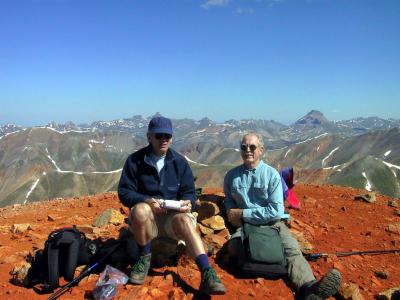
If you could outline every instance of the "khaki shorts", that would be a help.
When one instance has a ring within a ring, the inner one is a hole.
[[[192,224],[193,228],[196,228],[197,225],[197,221],[195,216],[191,213],[182,213],[180,212],[172,211],[166,214],[154,215],[155,222],[153,224],[152,240],[153,239],[157,237],[166,237],[174,239],[178,241],[183,239],[183,237],[179,236],[176,235],[173,229],[172,222],[174,216],[178,214],[186,214],[189,218]],[[131,209],[133,210],[136,208],[134,207]]]

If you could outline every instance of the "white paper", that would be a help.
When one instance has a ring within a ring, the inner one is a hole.
[[[167,209],[178,210],[180,210],[181,206],[181,202],[176,200],[166,200],[160,199],[161,203],[160,206]]]

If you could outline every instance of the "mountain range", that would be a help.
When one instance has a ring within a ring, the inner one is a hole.
[[[172,147],[185,156],[190,163],[197,178],[196,185],[200,187],[221,187],[225,172],[241,162],[238,148],[240,139],[244,132],[255,131],[263,136],[265,147],[264,160],[278,169],[287,166],[294,166],[296,179],[300,182],[313,183],[328,183],[362,188],[398,198],[400,194],[400,186],[398,178],[400,174],[400,120],[373,117],[339,121],[328,121],[321,112],[313,110],[292,124],[286,125],[270,120],[257,120],[253,119],[231,120],[220,123],[204,118],[200,120],[184,119],[173,119],[174,134]],[[42,126],[28,128],[11,124],[0,127],[0,206],[64,197],[101,193],[116,189],[123,164],[128,155],[147,144],[145,137],[148,122],[153,116],[146,118],[136,115],[131,118],[108,121],[97,121],[90,124],[75,124],[71,122],[60,124],[52,122]]]

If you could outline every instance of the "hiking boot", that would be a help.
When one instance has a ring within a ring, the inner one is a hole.
[[[215,271],[212,267],[208,267],[202,272],[202,276],[200,288],[200,292],[202,292],[208,295],[224,295],[225,293],[225,288]]]
[[[306,285],[302,288],[303,292],[303,297],[300,299],[309,300],[316,300],[325,299],[336,294],[339,289],[341,281],[341,275],[339,271],[335,269],[330,270],[321,280],[312,282]]]
[[[132,266],[132,269],[130,275],[129,281],[134,284],[140,285],[144,283],[145,278],[147,275],[150,268],[151,260],[151,253],[149,254],[143,255],[139,257],[138,261]]]

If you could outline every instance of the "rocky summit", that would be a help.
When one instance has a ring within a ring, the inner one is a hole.
[[[304,253],[324,253],[400,249],[400,212],[397,200],[376,193],[374,202],[360,201],[360,195],[366,195],[368,191],[327,185],[307,185],[297,184],[294,189],[301,202],[299,210],[289,210],[291,217],[291,230],[299,241]],[[33,289],[22,286],[25,272],[29,266],[25,260],[34,249],[42,249],[49,233],[54,229],[66,226],[75,225],[91,239],[99,238],[108,239],[116,238],[120,229],[126,227],[124,220],[127,216],[128,210],[121,205],[115,192],[100,195],[80,197],[39,202],[26,205],[14,205],[0,209],[0,299],[47,299],[49,295],[40,295]],[[208,251],[211,263],[216,269],[227,289],[226,295],[212,297],[218,299],[294,299],[295,295],[287,286],[282,278],[274,281],[261,278],[238,278],[220,248],[230,236],[224,221],[222,208],[223,194],[220,189],[204,189],[197,206],[198,225],[205,247]],[[394,299],[400,288],[400,273],[398,269],[400,253],[388,253],[390,254],[338,256],[332,255],[310,262],[315,274],[318,279],[331,268],[337,268],[342,273],[343,281],[340,292],[341,299]],[[200,275],[194,262],[182,251],[180,256],[173,260],[166,260],[160,253],[176,252],[176,245],[154,247],[155,266],[142,286],[129,285],[119,286],[115,299],[202,299],[198,289],[200,283]],[[68,290],[60,299],[93,299],[92,292],[100,275],[92,274],[83,279],[78,285]],[[76,277],[83,268],[78,268],[75,275]],[[129,268],[123,271],[129,274]]]

